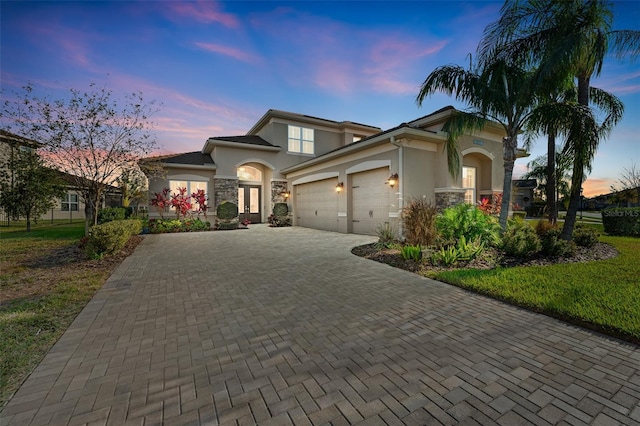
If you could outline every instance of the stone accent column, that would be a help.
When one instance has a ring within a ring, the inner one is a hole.
[[[224,201],[232,202],[238,205],[238,194],[239,180],[231,178],[214,178],[213,186],[214,190],[214,204],[213,208],[215,213],[218,205]]]
[[[288,185],[287,181],[271,181],[271,208],[269,212],[270,215],[273,210],[273,208],[276,203],[288,203],[289,200],[283,195],[288,189]]]
[[[458,204],[464,203],[465,190],[448,190],[446,191],[437,191],[435,194],[435,203],[437,210],[441,211],[449,207],[454,206]]]

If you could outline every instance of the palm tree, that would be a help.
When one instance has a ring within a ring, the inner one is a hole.
[[[532,0],[525,2],[507,0],[501,10],[501,18],[486,28],[484,37],[479,47],[481,62],[493,63],[497,57],[507,61],[523,62],[536,68],[538,81],[548,85],[571,76],[577,81],[577,103],[586,108],[583,116],[575,116],[576,122],[566,129],[574,138],[568,141],[567,150],[573,153],[573,175],[570,202],[561,237],[570,241],[575,224],[586,167],[591,164],[601,139],[609,134],[611,130],[621,117],[622,104],[610,104],[615,110],[608,110],[607,116],[600,125],[588,108],[591,94],[590,81],[592,77],[600,75],[605,56],[611,51],[619,57],[630,56],[633,60],[640,55],[640,31],[624,30],[615,31],[611,29],[613,18],[612,3],[602,0]],[[593,127],[578,127],[588,125]]]
[[[443,92],[468,105],[470,109],[452,116],[445,125],[448,136],[446,149],[450,174],[456,179],[460,169],[460,163],[456,140],[463,132],[482,128],[490,120],[501,124],[506,134],[503,140],[504,148],[504,171],[503,194],[499,221],[502,229],[506,229],[508,214],[511,198],[511,189],[514,164],[516,158],[518,143],[518,135],[525,127],[535,105],[536,93],[531,90],[533,73],[499,60],[481,67],[471,67],[467,70],[459,66],[451,65],[439,67],[429,74],[422,85],[416,100],[419,106],[426,97],[438,92]]]
[[[570,172],[572,161],[567,155],[563,153],[561,147],[554,147],[555,160],[548,161],[548,155],[544,155],[536,158],[527,164],[528,172],[522,177],[525,179],[536,179],[539,183],[538,187],[544,191],[547,203],[547,214],[551,223],[555,223],[557,216],[557,205],[560,195],[568,197],[569,193],[571,178]],[[552,182],[549,181],[549,164],[553,165],[552,174]],[[549,189],[550,185],[553,189],[549,195]],[[548,200],[550,196],[553,200]],[[551,209],[556,209],[556,211],[551,211]]]

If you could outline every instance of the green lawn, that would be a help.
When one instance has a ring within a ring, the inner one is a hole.
[[[601,241],[612,245],[620,252],[619,256],[611,259],[586,263],[559,264],[548,266],[501,268],[490,270],[456,270],[440,272],[433,278],[521,306],[598,330],[611,335],[621,337],[640,344],[640,239],[629,237],[618,237],[602,236]]]
[[[23,232],[24,226],[0,227],[0,373],[0,407],[4,406],[8,399],[59,338],[112,272],[113,265],[103,265],[98,262],[85,260],[78,256],[77,243],[84,234],[84,222],[71,224],[39,225],[29,233]]]

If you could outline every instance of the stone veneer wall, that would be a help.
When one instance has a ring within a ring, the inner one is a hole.
[[[214,213],[216,210],[218,205],[224,201],[234,202],[232,203],[238,204],[238,191],[239,183],[238,179],[234,179],[216,178],[214,181]]]
[[[287,191],[287,181],[271,181],[271,210],[269,213],[270,215],[275,203],[288,203],[288,199],[284,197],[283,193]]]
[[[464,192],[439,192],[435,194],[435,200],[436,208],[441,211],[449,207],[459,204],[464,203]]]

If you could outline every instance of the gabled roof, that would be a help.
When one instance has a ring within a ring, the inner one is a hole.
[[[41,144],[36,141],[20,136],[3,129],[0,129],[0,142],[4,142],[13,145],[23,145],[32,147],[36,148]]]
[[[241,136],[234,136],[210,137],[209,140],[217,140],[231,142],[246,144],[264,146],[270,146],[272,147],[275,146],[265,140],[261,137],[256,135],[245,135]]]
[[[204,154],[200,151],[191,152],[159,156],[142,159],[142,161],[158,161],[163,164],[178,164],[182,165],[205,166],[215,166],[215,163],[209,154]]]
[[[535,179],[517,179],[519,180],[514,180],[512,181],[512,185],[517,188],[535,188],[537,185],[537,180]]]
[[[359,123],[350,121],[336,121],[312,116],[274,109],[269,109],[256,123],[247,133],[248,136],[255,133],[273,118],[278,118],[303,122],[343,129],[347,128],[363,132],[364,133],[369,134],[373,131],[381,131],[379,127]]]

